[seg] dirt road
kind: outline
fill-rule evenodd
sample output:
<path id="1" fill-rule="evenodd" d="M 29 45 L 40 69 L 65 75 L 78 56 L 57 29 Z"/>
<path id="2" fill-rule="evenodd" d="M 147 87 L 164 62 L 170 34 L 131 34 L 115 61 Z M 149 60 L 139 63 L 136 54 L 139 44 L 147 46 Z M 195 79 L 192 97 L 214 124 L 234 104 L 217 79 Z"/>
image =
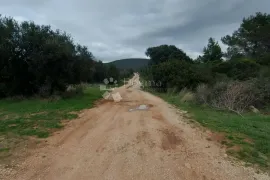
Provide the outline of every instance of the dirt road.
<path id="1" fill-rule="evenodd" d="M 179 112 L 159 98 L 140 90 L 138 85 L 134 85 L 129 88 L 122 87 L 117 90 L 123 98 L 121 102 L 117 103 L 112 101 L 101 101 L 95 108 L 86 110 L 81 113 L 79 118 L 68 123 L 64 129 L 49 138 L 45 147 L 37 149 L 16 168 L 5 175 L 3 179 L 32 180 L 101 180 L 105 179 L 112 180 L 151 179 L 156 180 L 163 179 L 170 180 L 174 179 L 183 180 L 250 180 L 258 179 L 263 180 L 270 179 L 268 176 L 261 174 L 256 174 L 254 170 L 229 161 L 224 149 L 220 148 L 218 145 L 211 141 L 206 140 L 207 134 L 187 123 Z M 128 111 L 142 104 L 146 104 L 150 108 L 147 110 Z M 138 77 L 134 77 L 133 81 L 137 82 Z"/>

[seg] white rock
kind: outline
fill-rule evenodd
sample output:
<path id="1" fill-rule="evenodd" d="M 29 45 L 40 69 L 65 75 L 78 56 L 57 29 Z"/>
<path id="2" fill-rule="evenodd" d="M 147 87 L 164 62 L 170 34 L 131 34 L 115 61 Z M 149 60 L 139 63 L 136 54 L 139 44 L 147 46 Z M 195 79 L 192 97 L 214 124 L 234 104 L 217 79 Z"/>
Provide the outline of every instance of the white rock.
<path id="1" fill-rule="evenodd" d="M 146 110 L 148 108 L 147 105 L 141 105 L 136 109 L 141 110 Z"/>

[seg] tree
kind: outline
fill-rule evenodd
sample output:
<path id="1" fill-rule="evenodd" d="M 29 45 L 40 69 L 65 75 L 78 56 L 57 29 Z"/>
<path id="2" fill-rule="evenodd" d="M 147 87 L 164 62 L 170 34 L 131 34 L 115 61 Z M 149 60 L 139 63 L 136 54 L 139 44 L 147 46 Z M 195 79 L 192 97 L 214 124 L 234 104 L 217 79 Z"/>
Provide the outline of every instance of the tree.
<path id="1" fill-rule="evenodd" d="M 154 82 L 161 82 L 161 88 L 166 91 L 168 88 L 172 88 L 176 87 L 179 91 L 183 88 L 189 88 L 193 89 L 194 88 L 200 83 L 208 83 L 212 77 L 213 76 L 209 74 L 209 69 L 205 69 L 204 67 L 201 67 L 196 64 L 192 64 L 184 61 L 174 60 L 170 60 L 172 61 L 167 61 L 159 64 L 153 65 L 151 68 L 152 79 L 150 79 Z"/>
<path id="2" fill-rule="evenodd" d="M 94 58 L 91 52 L 90 53 L 88 49 L 86 46 L 82 46 L 78 44 L 75 49 L 76 49 L 76 53 L 75 60 L 73 67 L 74 69 L 74 73 L 73 77 L 74 79 L 74 83 L 81 82 L 91 82 L 93 81 L 94 67 Z"/>
<path id="3" fill-rule="evenodd" d="M 3 17 L 0 14 L 0 97 L 3 96 L 8 95 L 8 91 L 12 91 L 16 88 L 14 84 L 13 80 L 17 74 L 20 74 L 22 78 L 23 73 L 21 73 L 22 69 L 26 66 L 26 62 L 21 61 L 19 62 L 16 61 L 16 56 L 18 53 L 16 50 L 18 41 L 16 41 L 18 36 L 19 36 L 18 31 L 19 33 L 19 25 L 16 21 L 11 18 Z M 14 37 L 16 38 L 11 38 Z"/>
<path id="4" fill-rule="evenodd" d="M 119 71 L 114 64 L 109 64 L 107 67 L 107 72 L 106 76 L 107 78 L 111 78 L 111 77 L 115 80 L 119 81 L 120 73 Z"/>
<path id="5" fill-rule="evenodd" d="M 90 82 L 99 81 L 102 77 L 93 74 L 98 71 L 103 72 L 104 76 L 108 72 L 118 77 L 118 70 L 114 68 L 110 68 L 107 70 L 103 64 L 95 63 L 93 55 L 86 46 L 75 45 L 70 35 L 59 30 L 52 30 L 50 26 L 38 25 L 33 22 L 25 22 L 19 23 L 12 18 L 0 17 L 0 97 L 5 97 L 9 96 L 22 95 L 30 96 L 35 94 L 50 95 L 56 92 L 64 92 L 69 84 L 77 84 L 83 82 Z"/>
<path id="6" fill-rule="evenodd" d="M 217 62 L 221 62 L 222 60 L 222 58 L 223 54 L 221 49 L 218 43 L 219 42 L 216 42 L 213 38 L 209 38 L 208 43 L 208 44 L 205 48 L 204 46 L 203 53 L 203 57 L 202 55 L 201 60 L 205 63 L 212 62 L 210 63 Z"/>
<path id="7" fill-rule="evenodd" d="M 94 82 L 104 82 L 102 81 L 106 78 L 109 78 L 105 76 L 107 76 L 106 69 L 105 65 L 101 62 L 103 61 L 94 61 Z"/>
<path id="8" fill-rule="evenodd" d="M 227 52 L 227 56 L 230 58 L 245 56 L 257 59 L 257 60 L 267 55 L 269 55 L 270 51 L 270 14 L 256 13 L 256 15 L 253 15 L 247 18 L 244 18 L 238 30 L 234 31 L 234 32 L 231 37 L 228 35 L 222 38 L 222 42 L 228 46 Z"/>
<path id="9" fill-rule="evenodd" d="M 200 54 L 194 61 L 194 63 L 199 64 L 204 62 L 203 59 L 203 58 Z"/>
<path id="10" fill-rule="evenodd" d="M 150 63 L 155 64 L 156 64 L 168 61 L 173 59 L 174 61 L 175 59 L 179 60 L 192 62 L 192 59 L 188 56 L 187 56 L 185 52 L 184 52 L 180 49 L 173 45 L 159 45 L 161 46 L 152 47 L 148 48 L 146 52 L 146 55 L 151 59 Z"/>

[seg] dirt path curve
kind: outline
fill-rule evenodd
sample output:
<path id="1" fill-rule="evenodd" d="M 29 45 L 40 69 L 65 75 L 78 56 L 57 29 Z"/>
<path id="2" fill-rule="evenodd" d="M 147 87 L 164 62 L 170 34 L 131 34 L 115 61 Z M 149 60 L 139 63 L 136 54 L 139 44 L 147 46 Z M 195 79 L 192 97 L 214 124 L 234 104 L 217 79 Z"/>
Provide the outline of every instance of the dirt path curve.
<path id="1" fill-rule="evenodd" d="M 116 90 L 122 95 L 123 99 L 120 103 L 110 102 L 102 102 L 93 109 L 85 110 L 78 119 L 70 122 L 65 129 L 61 131 L 49 138 L 46 146 L 38 149 L 22 163 L 19 166 L 15 171 L 3 179 L 26 180 L 101 180 L 105 179 L 112 180 L 129 180 L 133 179 L 150 180 L 157 180 L 162 179 L 171 180 L 175 179 L 180 180 L 250 180 L 258 179 L 263 180 L 270 180 L 268 176 L 260 174 L 256 174 L 254 170 L 237 164 L 233 165 L 224 155 L 225 151 L 211 141 L 207 141 L 205 133 L 196 128 L 193 128 L 183 120 L 183 118 L 176 110 L 159 98 L 140 90 L 137 84 L 129 88 L 122 87 Z M 146 111 L 135 111 L 129 112 L 130 109 L 141 104 L 147 104 L 151 107 Z M 133 81 L 138 82 L 138 77 L 134 76 Z"/>

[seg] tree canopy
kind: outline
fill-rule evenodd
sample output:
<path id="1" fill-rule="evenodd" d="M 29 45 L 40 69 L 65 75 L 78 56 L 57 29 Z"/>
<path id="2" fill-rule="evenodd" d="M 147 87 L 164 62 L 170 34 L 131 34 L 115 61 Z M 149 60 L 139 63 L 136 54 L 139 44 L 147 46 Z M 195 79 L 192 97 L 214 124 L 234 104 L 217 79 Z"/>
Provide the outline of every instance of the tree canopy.
<path id="1" fill-rule="evenodd" d="M 204 47 L 203 52 L 203 57 L 202 55 L 201 59 L 204 63 L 211 62 L 221 62 L 222 60 L 223 54 L 221 48 L 218 43 L 219 42 L 216 42 L 214 38 L 209 38 L 208 43 L 206 47 Z"/>
<path id="2" fill-rule="evenodd" d="M 187 61 L 191 62 L 193 60 L 188 56 L 187 56 L 185 52 L 182 50 L 177 48 L 176 46 L 172 45 L 159 45 L 161 46 L 151 47 L 146 50 L 146 54 L 149 58 L 150 56 L 151 62 L 149 63 L 156 64 L 161 63 L 166 61 L 178 59 L 177 60 Z"/>
<path id="3" fill-rule="evenodd" d="M 223 43 L 228 46 L 227 52 L 223 53 L 221 48 L 217 41 L 213 38 L 209 38 L 208 43 L 203 49 L 202 55 L 193 61 L 187 56 L 185 52 L 172 45 L 163 45 L 147 48 L 146 55 L 150 57 L 150 62 L 152 62 L 149 67 L 143 70 L 142 73 L 146 78 L 156 81 L 162 81 L 164 91 L 173 86 L 179 89 L 186 87 L 193 89 L 200 83 L 204 83 L 212 85 L 220 81 L 229 81 L 227 80 L 243 81 L 263 79 L 259 82 L 269 82 L 270 75 L 264 72 L 270 72 L 270 14 L 257 13 L 256 14 L 243 19 L 239 29 L 235 30 L 232 35 L 228 35 L 222 38 Z M 222 59 L 224 55 L 226 58 Z M 262 78 L 260 77 L 264 74 Z"/>
<path id="4" fill-rule="evenodd" d="M 102 80 L 107 76 L 113 77 L 118 80 L 119 72 L 113 67 L 108 68 L 102 62 L 95 62 L 93 54 L 89 51 L 87 47 L 74 43 L 70 35 L 60 30 L 53 30 L 50 26 L 38 25 L 33 22 L 26 22 L 19 23 L 12 18 L 0 16 L 0 97 L 3 97 L 19 95 L 24 95 L 43 94 L 50 95 L 58 91 L 60 92 L 65 91 L 68 84 L 77 84 L 83 82 L 94 82 Z"/>
<path id="5" fill-rule="evenodd" d="M 226 45 L 228 46 L 227 52 L 227 56 L 230 58 L 242 56 L 245 56 L 253 58 L 259 59 L 265 56 L 269 56 L 270 50 L 270 15 L 265 13 L 261 13 L 259 12 L 254 15 L 249 16 L 248 18 L 244 18 L 242 23 L 238 29 L 230 36 L 231 35 L 228 35 L 222 38 L 222 42 Z"/>

